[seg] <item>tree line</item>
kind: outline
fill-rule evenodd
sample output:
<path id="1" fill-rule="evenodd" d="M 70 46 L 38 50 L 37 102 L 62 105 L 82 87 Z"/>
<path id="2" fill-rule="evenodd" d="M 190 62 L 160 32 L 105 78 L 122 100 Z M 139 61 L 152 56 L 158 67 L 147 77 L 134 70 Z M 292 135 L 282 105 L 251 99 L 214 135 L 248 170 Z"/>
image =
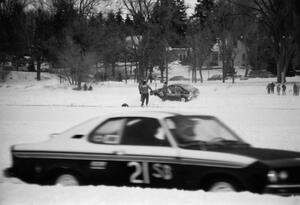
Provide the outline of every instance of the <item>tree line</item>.
<path id="1" fill-rule="evenodd" d="M 37 79 L 40 79 L 41 64 L 46 61 L 58 66 L 71 83 L 80 87 L 85 75 L 90 67 L 100 63 L 104 68 L 104 76 L 108 79 L 115 79 L 119 77 L 116 68 L 118 62 L 128 62 L 135 63 L 135 73 L 137 80 L 151 78 L 154 67 L 158 67 L 161 74 L 161 79 L 168 79 L 168 64 L 170 48 L 188 48 L 189 55 L 183 60 L 192 67 L 192 78 L 194 82 L 198 80 L 203 81 L 202 74 L 202 67 L 216 44 L 218 45 L 223 67 L 223 83 L 228 75 L 234 80 L 234 59 L 237 53 L 236 43 L 239 39 L 248 47 L 248 64 L 255 68 L 266 67 L 277 76 L 277 82 L 283 82 L 289 71 L 299 65 L 299 34 L 300 2 L 296 0 L 225 0 L 221 1 L 213 0 L 198 0 L 191 15 L 187 15 L 187 8 L 183 0 L 119 0 L 122 7 L 118 10 L 105 13 L 101 9 L 105 4 L 109 4 L 109 0 L 53 0 L 49 1 L 35 0 L 0 0 L 0 66 L 3 67 L 6 62 L 11 62 L 15 65 L 22 64 L 25 60 L 30 62 L 30 68 L 37 67 Z M 125 69 L 125 75 L 129 72 Z M 28 59 L 23 58 L 28 55 Z"/>

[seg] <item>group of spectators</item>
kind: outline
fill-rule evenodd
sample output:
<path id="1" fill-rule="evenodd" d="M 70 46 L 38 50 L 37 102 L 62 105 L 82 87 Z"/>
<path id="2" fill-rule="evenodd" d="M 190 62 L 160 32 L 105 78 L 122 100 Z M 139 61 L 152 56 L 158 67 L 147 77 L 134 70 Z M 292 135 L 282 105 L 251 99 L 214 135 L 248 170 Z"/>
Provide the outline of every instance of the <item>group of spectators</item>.
<path id="1" fill-rule="evenodd" d="M 287 86 L 284 84 L 279 84 L 281 83 L 276 84 L 273 82 L 268 84 L 267 85 L 267 93 L 270 94 L 274 94 L 275 92 L 275 87 L 276 89 L 277 95 L 286 95 L 286 90 Z M 299 85 L 298 87 L 296 83 L 294 83 L 293 86 L 293 95 L 299 95 Z"/>

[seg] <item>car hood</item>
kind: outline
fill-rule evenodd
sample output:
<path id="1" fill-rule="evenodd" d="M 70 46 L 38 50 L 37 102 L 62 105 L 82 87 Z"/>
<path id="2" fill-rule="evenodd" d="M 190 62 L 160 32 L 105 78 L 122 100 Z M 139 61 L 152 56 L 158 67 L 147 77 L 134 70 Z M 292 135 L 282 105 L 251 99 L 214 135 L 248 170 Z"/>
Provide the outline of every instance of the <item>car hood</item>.
<path id="1" fill-rule="evenodd" d="M 214 150 L 214 151 L 231 154 L 234 154 L 248 157 L 253 158 L 263 163 L 274 167 L 286 165 L 284 166 L 300 166 L 300 152 L 272 149 L 260 148 L 248 147 L 244 147 L 242 148 L 223 148 Z"/>
<path id="2" fill-rule="evenodd" d="M 299 158 L 300 160 L 300 152 L 291 151 L 272 149 L 261 148 L 247 147 L 244 147 L 240 148 L 222 148 L 214 150 L 215 151 L 226 153 L 235 154 L 249 157 L 254 158 L 258 160 L 273 160 L 284 159 Z"/>

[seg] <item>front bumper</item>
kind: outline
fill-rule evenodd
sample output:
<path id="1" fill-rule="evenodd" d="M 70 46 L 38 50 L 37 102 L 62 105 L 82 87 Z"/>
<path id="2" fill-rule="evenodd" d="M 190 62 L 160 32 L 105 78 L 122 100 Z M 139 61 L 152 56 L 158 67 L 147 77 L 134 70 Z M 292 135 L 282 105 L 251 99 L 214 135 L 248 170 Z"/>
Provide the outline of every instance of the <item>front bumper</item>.
<path id="1" fill-rule="evenodd" d="M 296 195 L 300 195 L 300 184 L 273 184 L 271 185 L 267 185 L 264 191 L 264 193 L 271 194 L 273 194 L 285 196 Z"/>
<path id="2" fill-rule="evenodd" d="M 6 177 L 15 177 L 15 173 L 12 167 L 8 168 L 7 168 L 3 171 L 3 175 Z"/>

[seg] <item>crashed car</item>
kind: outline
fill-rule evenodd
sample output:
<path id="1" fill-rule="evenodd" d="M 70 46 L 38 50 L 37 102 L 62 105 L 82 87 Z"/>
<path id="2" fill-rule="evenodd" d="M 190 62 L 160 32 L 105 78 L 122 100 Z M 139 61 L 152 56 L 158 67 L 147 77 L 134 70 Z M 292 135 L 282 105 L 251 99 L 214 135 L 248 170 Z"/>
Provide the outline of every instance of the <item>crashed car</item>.
<path id="1" fill-rule="evenodd" d="M 162 88 L 155 90 L 152 91 L 151 94 L 157 96 L 163 100 L 163 101 L 167 100 L 174 101 L 179 101 L 186 102 L 198 97 L 199 93 L 199 89 L 193 86 L 188 84 L 184 84 L 178 83 L 179 84 L 174 84 L 168 85 L 166 92 L 163 91 L 163 88 Z"/>
<path id="2" fill-rule="evenodd" d="M 15 145 L 11 147 L 12 167 L 5 169 L 5 177 L 17 177 L 29 183 L 36 183 L 44 185 L 56 184 L 69 185 L 102 185 L 133 186 L 163 188 L 174 188 L 190 190 L 202 189 L 208 191 L 248 191 L 256 193 L 272 193 L 281 195 L 300 194 L 300 152 L 260 148 L 255 148 L 247 143 L 228 127 L 214 116 L 159 111 L 147 112 L 135 111 L 94 118 L 59 134 L 54 135 L 49 140 L 42 142 Z"/>

